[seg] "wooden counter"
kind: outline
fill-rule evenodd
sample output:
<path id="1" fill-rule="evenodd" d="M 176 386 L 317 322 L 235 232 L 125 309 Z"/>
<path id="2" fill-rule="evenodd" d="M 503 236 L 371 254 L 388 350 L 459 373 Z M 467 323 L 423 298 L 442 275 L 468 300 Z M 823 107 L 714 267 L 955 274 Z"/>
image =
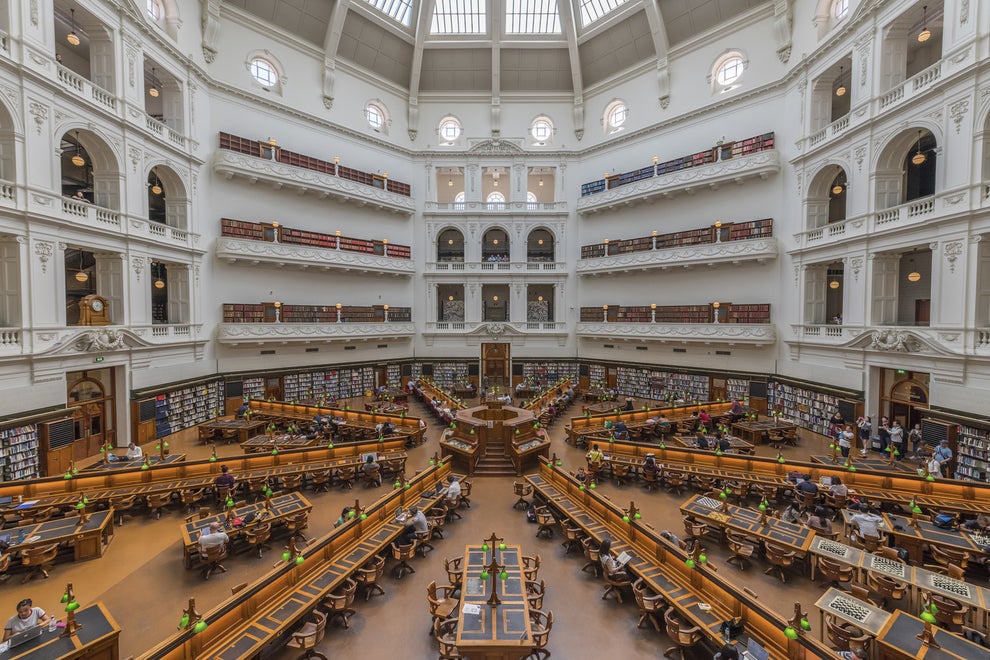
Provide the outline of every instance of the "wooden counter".
<path id="1" fill-rule="evenodd" d="M 457 649 L 468 658 L 488 660 L 518 660 L 526 655 L 533 646 L 528 603 L 522 561 L 522 551 L 519 545 L 506 545 L 504 551 L 491 548 L 486 552 L 479 543 L 466 546 L 464 553 L 465 563 L 463 573 L 459 612 L 455 613 L 459 620 L 456 638 Z M 491 562 L 494 550 L 499 564 L 503 566 L 507 576 L 505 581 L 491 575 L 486 579 L 482 579 L 481 574 Z M 493 577 L 497 583 L 497 595 L 501 603 L 494 608 L 486 602 L 491 594 Z M 463 612 L 464 605 L 473 605 L 480 608 L 479 614 L 468 614 Z"/>

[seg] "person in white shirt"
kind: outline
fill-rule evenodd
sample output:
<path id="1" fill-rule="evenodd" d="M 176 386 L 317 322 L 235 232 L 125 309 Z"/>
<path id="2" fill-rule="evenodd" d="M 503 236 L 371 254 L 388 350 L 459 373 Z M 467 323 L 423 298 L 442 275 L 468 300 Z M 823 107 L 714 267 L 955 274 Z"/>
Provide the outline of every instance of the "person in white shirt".
<path id="1" fill-rule="evenodd" d="M 864 536 L 879 537 L 880 535 L 878 526 L 883 522 L 882 518 L 876 514 L 870 513 L 869 508 L 866 504 L 860 504 L 860 513 L 855 514 L 849 519 L 850 524 L 858 528 L 860 537 Z"/>
<path id="2" fill-rule="evenodd" d="M 128 446 L 126 453 L 126 458 L 130 460 L 134 460 L 143 458 L 143 452 L 141 447 L 132 442 Z"/>
<path id="3" fill-rule="evenodd" d="M 450 476 L 450 482 L 446 489 L 446 500 L 449 505 L 453 505 L 457 503 L 461 494 L 461 486 L 459 482 L 459 478 L 456 476 Z"/>
<path id="4" fill-rule="evenodd" d="M 208 530 L 203 530 L 207 533 L 201 533 L 198 541 L 201 551 L 205 553 L 209 548 L 226 545 L 229 541 L 229 537 L 221 528 L 219 522 L 212 522 L 209 526 Z"/>
<path id="5" fill-rule="evenodd" d="M 11 617 L 4 628 L 3 641 L 7 640 L 14 634 L 28 630 L 37 626 L 45 625 L 49 622 L 49 618 L 45 611 L 38 607 L 34 607 L 31 599 L 27 598 L 22 600 L 18 603 L 16 608 L 17 614 Z"/>

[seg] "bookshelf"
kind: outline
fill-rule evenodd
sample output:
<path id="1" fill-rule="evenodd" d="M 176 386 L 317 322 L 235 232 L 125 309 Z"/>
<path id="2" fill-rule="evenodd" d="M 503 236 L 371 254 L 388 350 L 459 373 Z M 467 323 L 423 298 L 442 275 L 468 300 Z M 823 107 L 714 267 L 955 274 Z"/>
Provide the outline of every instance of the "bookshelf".
<path id="1" fill-rule="evenodd" d="M 283 323 L 304 323 L 317 324 L 338 323 L 338 318 L 336 306 L 282 304 L 279 320 Z M 274 303 L 223 303 L 222 308 L 223 323 L 269 323 L 275 320 Z M 340 321 L 348 323 L 379 323 L 385 321 L 384 306 L 377 305 L 368 307 L 360 306 L 342 306 L 340 313 Z M 411 322 L 411 307 L 390 307 L 388 311 L 389 322 Z"/>
<path id="2" fill-rule="evenodd" d="M 617 371 L 616 391 L 621 395 L 648 399 L 665 400 L 710 401 L 710 378 L 706 375 L 671 372 L 665 370 L 618 366 Z"/>
<path id="3" fill-rule="evenodd" d="M 437 386 L 449 391 L 453 391 L 454 385 L 468 381 L 468 364 L 460 362 L 447 362 L 445 363 L 434 363 L 433 368 L 433 381 Z"/>
<path id="4" fill-rule="evenodd" d="M 608 305 L 607 323 L 652 323 L 655 318 L 655 323 L 698 324 L 706 324 L 714 321 L 714 311 L 711 304 L 694 305 L 658 306 L 654 310 L 649 306 L 624 306 Z M 719 316 L 720 323 L 759 324 L 770 324 L 770 304 L 765 303 L 745 304 L 720 303 Z M 597 307 L 582 307 L 580 311 L 580 322 L 599 323 L 603 321 L 605 309 Z"/>
<path id="5" fill-rule="evenodd" d="M 619 254 L 649 251 L 655 249 L 664 249 L 714 243 L 716 239 L 714 224 L 705 227 L 670 233 L 638 237 L 629 239 L 610 240 L 607 246 L 603 243 L 584 245 L 581 249 L 581 260 Z M 773 236 L 773 222 L 772 218 L 743 222 L 723 222 L 721 227 L 722 241 L 748 240 Z"/>
<path id="6" fill-rule="evenodd" d="M 842 412 L 843 416 L 851 423 L 861 411 L 862 403 L 837 394 L 772 379 L 768 384 L 768 410 L 781 412 L 783 417 L 793 420 L 797 425 L 823 435 L 829 436 L 830 426 L 830 419 L 836 410 Z"/>
<path id="7" fill-rule="evenodd" d="M 578 381 L 579 365 L 575 362 L 524 362 L 522 366 L 522 374 L 524 379 L 534 382 L 549 385 L 569 378 L 576 387 Z"/>
<path id="8" fill-rule="evenodd" d="M 315 248 L 333 250 L 347 251 L 374 254 L 385 254 L 383 242 L 303 230 L 280 225 L 278 229 L 279 241 L 284 244 L 302 245 Z M 226 237 L 238 238 L 244 240 L 273 241 L 275 236 L 272 223 L 255 223 L 225 218 L 221 218 L 221 234 Z M 387 247 L 387 256 L 391 258 L 404 259 L 411 259 L 411 247 L 406 245 L 389 243 Z"/>
<path id="9" fill-rule="evenodd" d="M 243 378 L 243 395 L 245 399 L 264 399 L 265 383 L 264 378 L 259 377 Z"/>
<path id="10" fill-rule="evenodd" d="M 363 396 L 368 391 L 374 389 L 374 371 L 372 367 L 355 367 L 357 368 L 339 369 L 337 374 L 339 393 L 339 398 Z"/>
<path id="11" fill-rule="evenodd" d="M 726 395 L 728 399 L 737 399 L 741 402 L 748 400 L 749 396 L 750 382 L 748 379 L 728 378 L 726 381 Z"/>
<path id="12" fill-rule="evenodd" d="M 23 479 L 36 478 L 40 476 L 39 467 L 39 443 L 37 426 L 33 424 L 20 426 L 0 428 L 0 464 L 4 481 Z"/>
<path id="13" fill-rule="evenodd" d="M 223 413 L 225 409 L 224 394 L 224 383 L 221 379 L 184 387 L 159 394 L 155 398 L 155 437 L 160 438 L 207 421 Z"/>
<path id="14" fill-rule="evenodd" d="M 959 425 L 957 436 L 955 478 L 990 483 L 990 433 L 986 429 L 968 425 Z"/>
<path id="15" fill-rule="evenodd" d="M 386 364 L 386 376 L 387 384 L 392 387 L 398 387 L 401 383 L 401 366 L 398 364 Z"/>
<path id="16" fill-rule="evenodd" d="M 592 387 L 598 386 L 602 387 L 606 387 L 606 369 L 604 365 L 598 364 L 589 365 L 588 374 L 589 381 Z"/>
<path id="17" fill-rule="evenodd" d="M 264 143 L 220 132 L 219 137 L 219 148 L 269 160 L 273 160 L 286 165 L 310 170 L 352 181 L 377 188 L 386 188 L 393 193 L 405 196 L 411 196 L 411 190 L 408 184 L 389 179 L 385 181 L 383 177 L 338 165 L 332 162 L 290 151 Z"/>

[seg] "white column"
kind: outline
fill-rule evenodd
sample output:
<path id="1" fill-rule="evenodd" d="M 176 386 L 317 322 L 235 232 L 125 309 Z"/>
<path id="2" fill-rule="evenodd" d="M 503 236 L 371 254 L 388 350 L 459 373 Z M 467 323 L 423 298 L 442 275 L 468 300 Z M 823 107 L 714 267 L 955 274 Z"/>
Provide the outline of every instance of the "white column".
<path id="1" fill-rule="evenodd" d="M 967 312 L 970 305 L 966 293 L 966 275 L 969 268 L 968 240 L 965 235 L 942 240 L 932 250 L 931 277 L 931 325 L 959 327 L 965 324 Z"/>
<path id="2" fill-rule="evenodd" d="M 130 324 L 138 326 L 152 324 L 152 306 L 151 291 L 155 277 L 151 257 L 145 254 L 132 252 L 128 254 L 126 275 L 130 281 L 128 289 L 128 304 Z M 117 310 L 111 308 L 111 314 L 116 317 Z"/>
<path id="3" fill-rule="evenodd" d="M 842 312 L 844 325 L 862 326 L 867 324 L 866 320 L 869 298 L 868 293 L 866 268 L 868 263 L 867 253 L 864 251 L 847 256 L 844 260 L 843 287 L 843 305 Z"/>
<path id="4" fill-rule="evenodd" d="M 465 323 L 476 323 L 480 322 L 482 317 L 481 296 L 482 285 L 475 283 L 466 284 L 465 293 Z"/>
<path id="5" fill-rule="evenodd" d="M 28 262 L 30 266 L 29 285 L 26 289 L 30 298 L 29 316 L 25 325 L 33 328 L 46 327 L 62 327 L 66 324 L 65 311 L 66 290 L 65 283 L 66 272 L 65 263 L 65 244 L 52 239 L 31 237 L 29 247 Z M 31 291 L 46 292 L 46 295 L 30 295 Z"/>
<path id="6" fill-rule="evenodd" d="M 525 285 L 520 282 L 512 284 L 509 288 L 509 305 L 508 309 L 509 315 L 509 321 L 518 324 L 524 324 L 527 320 L 527 298 Z"/>

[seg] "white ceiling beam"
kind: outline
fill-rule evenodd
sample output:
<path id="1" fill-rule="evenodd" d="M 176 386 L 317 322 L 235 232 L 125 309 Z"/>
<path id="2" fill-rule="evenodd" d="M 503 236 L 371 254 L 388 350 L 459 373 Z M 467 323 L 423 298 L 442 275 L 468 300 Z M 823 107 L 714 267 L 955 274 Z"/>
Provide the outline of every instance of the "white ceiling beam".
<path id="1" fill-rule="evenodd" d="M 661 109 L 666 109 L 669 104 L 669 95 L 670 91 L 668 54 L 669 50 L 669 42 L 664 19 L 657 3 L 650 1 L 643 1 L 642 5 L 646 13 L 656 54 L 655 61 L 658 103 Z"/>
<path id="2" fill-rule="evenodd" d="M 410 76 L 409 93 L 407 108 L 407 131 L 411 141 L 415 141 L 418 135 L 419 125 L 418 98 L 421 79 L 421 74 L 425 43 L 431 27 L 432 18 L 435 10 L 435 0 L 419 0 L 418 5 L 418 14 L 416 22 L 414 50 Z"/>
<path id="3" fill-rule="evenodd" d="M 561 27 L 567 43 L 571 73 L 573 93 L 573 120 L 576 139 L 580 141 L 583 137 L 584 128 L 583 82 L 582 77 L 580 56 L 578 46 L 576 18 L 572 10 L 573 6 L 569 0 L 558 0 L 558 10 Z"/>
<path id="4" fill-rule="evenodd" d="M 331 109 L 334 101 L 334 86 L 337 54 L 344 24 L 351 0 L 337 0 L 328 22 L 324 42 L 323 102 L 326 109 Z"/>
<path id="5" fill-rule="evenodd" d="M 502 0 L 489 0 L 489 26 L 492 42 L 491 87 L 492 100 L 491 105 L 491 131 L 492 137 L 500 137 L 500 100 L 501 80 L 500 43 L 502 38 L 504 10 Z"/>

